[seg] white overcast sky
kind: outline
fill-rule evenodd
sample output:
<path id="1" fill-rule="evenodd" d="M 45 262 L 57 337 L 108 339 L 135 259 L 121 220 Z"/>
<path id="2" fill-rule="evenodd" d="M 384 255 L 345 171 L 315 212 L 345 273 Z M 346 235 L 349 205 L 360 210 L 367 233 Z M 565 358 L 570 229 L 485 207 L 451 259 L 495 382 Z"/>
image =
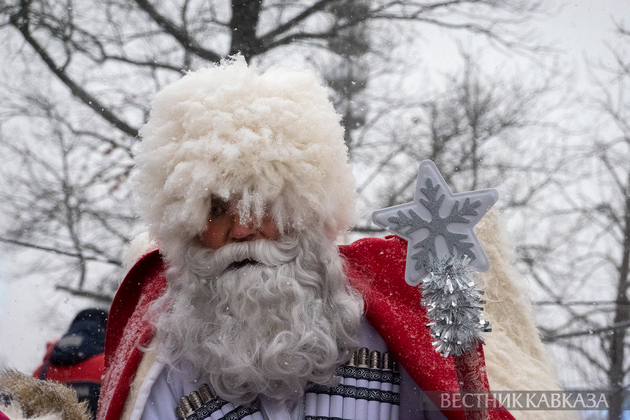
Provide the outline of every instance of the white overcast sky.
<path id="1" fill-rule="evenodd" d="M 617 38 L 610 35 L 613 27 L 612 21 L 630 23 L 630 0 L 581 0 L 562 2 L 562 9 L 558 14 L 547 19 L 540 25 L 549 40 L 558 40 L 558 46 L 565 50 L 570 56 L 580 59 L 585 55 L 593 56 L 600 55 L 606 48 L 606 44 Z"/>

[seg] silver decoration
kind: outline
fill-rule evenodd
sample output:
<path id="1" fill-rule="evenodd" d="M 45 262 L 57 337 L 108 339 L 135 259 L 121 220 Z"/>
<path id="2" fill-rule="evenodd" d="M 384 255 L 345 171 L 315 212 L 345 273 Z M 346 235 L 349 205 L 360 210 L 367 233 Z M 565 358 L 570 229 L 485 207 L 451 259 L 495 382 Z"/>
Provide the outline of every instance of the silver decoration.
<path id="1" fill-rule="evenodd" d="M 422 305 L 426 307 L 430 331 L 435 349 L 443 356 L 459 356 L 471 351 L 484 342 L 480 333 L 490 331 L 489 323 L 481 319 L 482 303 L 480 299 L 483 292 L 476 289 L 473 279 L 476 271 L 487 271 L 489 263 L 472 229 L 498 199 L 498 191 L 490 189 L 453 194 L 433 162 L 426 160 L 420 163 L 413 202 L 375 211 L 373 215 L 374 223 L 407 240 L 407 256 L 405 279 L 410 286 L 419 286 L 422 296 Z"/>
<path id="2" fill-rule="evenodd" d="M 429 159 L 420 163 L 413 202 L 379 210 L 373 212 L 373 222 L 408 241 L 406 270 L 405 275 L 406 282 L 413 286 L 417 286 L 428 273 L 427 269 L 433 262 L 452 255 L 468 255 L 471 261 L 470 265 L 478 271 L 486 271 L 489 267 L 489 263 L 472 229 L 498 199 L 498 191 L 489 189 L 453 194 L 434 164 Z"/>
<path id="3" fill-rule="evenodd" d="M 442 356 L 447 357 L 451 355 L 458 356 L 471 351 L 484 342 L 480 332 L 487 332 L 491 331 L 489 323 L 481 318 L 482 305 L 481 297 L 483 292 L 476 289 L 473 277 L 476 273 L 469 268 L 470 258 L 466 255 L 456 255 L 434 262 L 429 269 L 429 274 L 419 287 L 422 297 L 421 304 L 427 308 L 427 315 L 430 321 L 428 325 L 433 340 L 433 346 Z"/>

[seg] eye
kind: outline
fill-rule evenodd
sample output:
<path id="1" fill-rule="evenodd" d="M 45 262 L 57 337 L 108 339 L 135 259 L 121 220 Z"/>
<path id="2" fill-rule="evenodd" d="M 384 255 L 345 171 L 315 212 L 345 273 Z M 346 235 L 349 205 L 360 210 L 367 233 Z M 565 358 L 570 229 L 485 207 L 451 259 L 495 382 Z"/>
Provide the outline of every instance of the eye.
<path id="1" fill-rule="evenodd" d="M 221 216 L 227 213 L 229 209 L 229 204 L 219 199 L 214 199 L 216 200 L 212 200 L 212 203 L 209 212 L 209 216 L 212 217 L 216 217 Z"/>

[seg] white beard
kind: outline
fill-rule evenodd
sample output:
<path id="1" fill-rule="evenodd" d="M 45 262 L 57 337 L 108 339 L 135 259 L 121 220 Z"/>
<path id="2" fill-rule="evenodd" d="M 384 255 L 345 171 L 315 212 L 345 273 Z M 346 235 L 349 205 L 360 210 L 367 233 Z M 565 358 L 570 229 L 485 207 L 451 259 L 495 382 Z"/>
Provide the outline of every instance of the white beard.
<path id="1" fill-rule="evenodd" d="M 175 265 L 167 271 L 168 292 L 153 305 L 153 314 L 168 305 L 172 308 L 158 316 L 156 324 L 158 356 L 174 368 L 183 360 L 189 361 L 202 378 L 207 378 L 218 395 L 224 399 L 239 403 L 249 402 L 261 393 L 280 400 L 293 400 L 301 395 L 307 382 L 330 383 L 336 367 L 346 361 L 357 345 L 356 333 L 363 308 L 362 298 L 349 287 L 336 246 L 325 239 L 318 241 L 302 237 L 271 241 L 264 240 L 226 245 L 217 251 L 191 246 L 186 253 L 180 270 Z M 231 264 L 250 258 L 258 263 L 236 268 Z"/>

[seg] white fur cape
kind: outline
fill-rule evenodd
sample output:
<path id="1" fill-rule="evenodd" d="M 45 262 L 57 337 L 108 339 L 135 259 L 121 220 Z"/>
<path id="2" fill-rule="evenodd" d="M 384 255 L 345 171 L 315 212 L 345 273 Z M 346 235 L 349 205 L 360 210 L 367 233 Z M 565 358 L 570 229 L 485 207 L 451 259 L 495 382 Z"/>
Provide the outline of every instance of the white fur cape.
<path id="1" fill-rule="evenodd" d="M 491 323 L 492 332 L 484 334 L 484 349 L 488 379 L 491 391 L 556 391 L 560 389 L 556 373 L 551 365 L 535 324 L 533 308 L 526 296 L 526 286 L 524 280 L 515 269 L 513 264 L 512 247 L 508 244 L 497 210 L 490 210 L 476 227 L 475 231 L 490 262 L 490 270 L 478 276 L 478 287 L 485 292 L 483 298 L 486 302 L 483 317 Z M 540 411 L 514 410 L 510 413 L 518 420 L 562 420 L 577 419 L 579 413 L 567 411 Z"/>

